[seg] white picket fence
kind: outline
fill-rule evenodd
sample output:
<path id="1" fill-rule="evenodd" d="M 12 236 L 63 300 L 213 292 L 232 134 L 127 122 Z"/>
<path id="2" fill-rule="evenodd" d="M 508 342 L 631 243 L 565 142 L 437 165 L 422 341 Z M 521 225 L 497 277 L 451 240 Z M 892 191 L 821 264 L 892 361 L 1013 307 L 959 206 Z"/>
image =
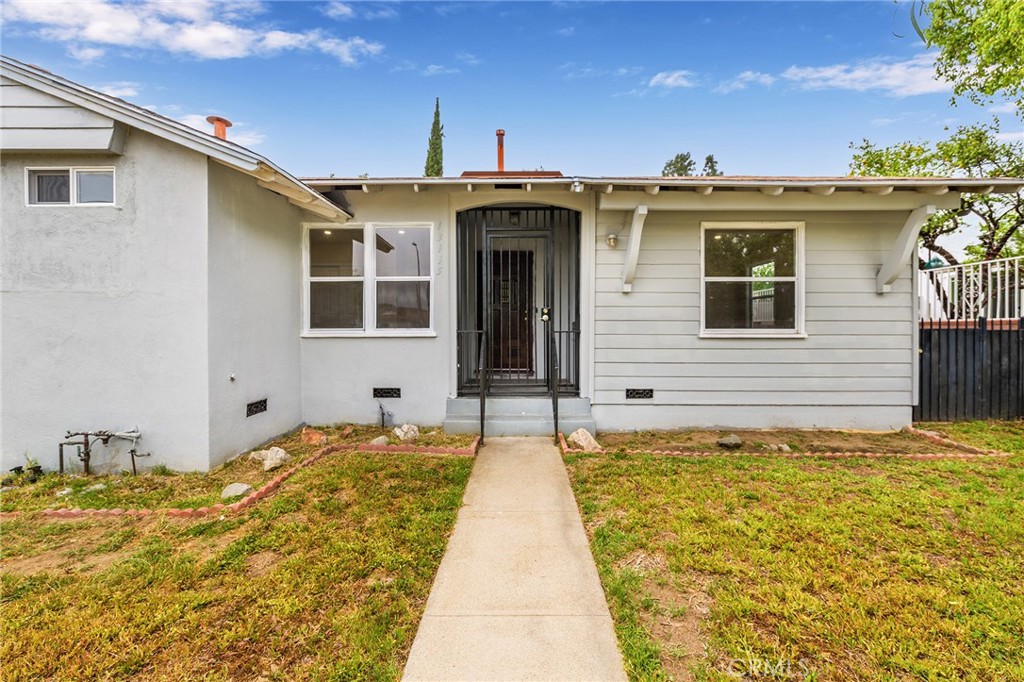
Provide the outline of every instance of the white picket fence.
<path id="1" fill-rule="evenodd" d="M 1024 282 L 1024 257 L 1014 257 L 918 271 L 919 281 L 918 291 L 920 320 L 974 320 L 980 317 L 991 319 L 1015 319 L 1024 317 L 1024 299 L 1021 287 Z"/>

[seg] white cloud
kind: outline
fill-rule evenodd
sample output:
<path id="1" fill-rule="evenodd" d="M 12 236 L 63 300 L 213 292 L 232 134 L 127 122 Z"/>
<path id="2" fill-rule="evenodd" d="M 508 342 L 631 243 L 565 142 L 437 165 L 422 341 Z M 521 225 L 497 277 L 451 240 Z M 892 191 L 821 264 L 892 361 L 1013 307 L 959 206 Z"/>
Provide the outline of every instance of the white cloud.
<path id="1" fill-rule="evenodd" d="M 697 83 L 694 79 L 695 74 L 687 70 L 676 70 L 674 71 L 663 71 L 658 73 L 650 79 L 647 85 L 652 88 L 661 88 L 670 89 L 694 87 Z"/>
<path id="2" fill-rule="evenodd" d="M 483 61 L 475 55 L 471 53 L 461 52 L 456 54 L 456 59 L 468 65 L 473 66 L 479 65 Z"/>
<path id="3" fill-rule="evenodd" d="M 995 135 L 996 139 L 1001 142 L 1016 143 L 1024 143 L 1024 131 L 1014 131 L 1010 132 L 1000 132 Z"/>
<path id="4" fill-rule="evenodd" d="M 329 18 L 341 20 L 352 19 L 355 15 L 355 10 L 348 4 L 336 0 L 332 0 L 323 9 L 323 13 Z"/>
<path id="5" fill-rule="evenodd" d="M 94 89 L 107 95 L 119 98 L 129 98 L 139 95 L 138 82 L 120 81 L 98 86 L 94 86 Z"/>
<path id="6" fill-rule="evenodd" d="M 804 89 L 813 90 L 838 89 L 862 92 L 876 90 L 893 97 L 899 97 L 946 92 L 950 90 L 949 84 L 936 77 L 932 57 L 927 54 L 921 54 L 911 59 L 898 62 L 876 59 L 853 64 L 839 64 L 821 67 L 810 67 L 790 66 L 780 76 Z"/>
<path id="7" fill-rule="evenodd" d="M 602 68 L 594 67 L 590 64 L 580 64 L 573 62 L 567 62 L 557 68 L 562 72 L 562 77 L 569 80 L 578 79 L 614 76 L 621 77 L 638 75 L 643 69 L 639 67 L 634 67 Z"/>
<path id="8" fill-rule="evenodd" d="M 81 61 L 90 61 L 103 55 L 102 45 L 164 50 L 203 59 L 225 59 L 271 55 L 285 51 L 318 51 L 350 65 L 383 52 L 383 45 L 359 37 L 337 38 L 318 30 L 291 32 L 253 24 L 252 19 L 265 11 L 263 3 L 244 0 L 217 2 L 213 0 L 195 0 L 188 2 L 171 2 L 152 0 L 130 3 L 113 0 L 50 0 L 39 2 L 28 0 L 5 0 L 3 7 L 3 22 L 35 25 L 40 36 L 46 39 L 70 44 L 69 53 Z"/>
<path id="9" fill-rule="evenodd" d="M 1017 103 L 1013 102 L 1006 102 L 1001 104 L 990 106 L 989 111 L 993 113 L 1015 113 L 1017 110 Z"/>
<path id="10" fill-rule="evenodd" d="M 459 69 L 455 68 L 446 67 L 442 65 L 432 64 L 429 65 L 423 70 L 422 75 L 427 76 L 431 76 L 451 74 L 459 73 Z"/>
<path id="11" fill-rule="evenodd" d="M 572 37 L 575 33 L 575 27 L 565 27 L 557 30 L 556 33 L 561 36 L 566 37 Z"/>
<path id="12" fill-rule="evenodd" d="M 67 54 L 83 64 L 91 64 L 105 55 L 105 50 L 99 48 L 75 46 L 68 46 Z"/>
<path id="13" fill-rule="evenodd" d="M 372 10 L 364 10 L 362 13 L 362 18 L 369 20 L 386 19 L 392 19 L 398 17 L 398 12 L 394 7 L 385 5 Z"/>
<path id="14" fill-rule="evenodd" d="M 765 86 L 771 86 L 777 79 L 773 76 L 766 73 L 748 70 L 741 73 L 734 78 L 718 85 L 713 91 L 720 94 L 727 94 L 736 91 L 746 89 L 749 85 L 754 84 Z"/>

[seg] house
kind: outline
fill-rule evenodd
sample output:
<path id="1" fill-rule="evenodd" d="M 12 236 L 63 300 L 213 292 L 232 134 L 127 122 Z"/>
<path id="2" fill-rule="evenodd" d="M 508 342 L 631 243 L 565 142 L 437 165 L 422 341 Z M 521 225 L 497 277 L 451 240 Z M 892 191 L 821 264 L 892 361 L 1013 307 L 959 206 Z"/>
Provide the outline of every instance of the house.
<path id="1" fill-rule="evenodd" d="M 4 469 L 21 463 L 26 453 L 52 468 L 65 431 L 138 428 L 150 463 L 201 471 L 300 423 L 376 422 L 383 418 L 469 431 L 478 429 L 483 389 L 488 433 L 551 433 L 556 403 L 561 431 L 581 425 L 607 430 L 701 426 L 898 428 L 910 422 L 916 391 L 915 279 L 910 261 L 919 228 L 933 209 L 957 207 L 961 191 L 1017 189 L 1020 179 L 716 177 L 684 178 L 578 177 L 542 172 L 483 171 L 450 178 L 311 178 L 300 181 L 259 154 L 5 57 L 0 82 L 2 209 L 2 452 Z M 125 468 L 127 444 L 116 439 L 93 455 L 109 467 Z"/>

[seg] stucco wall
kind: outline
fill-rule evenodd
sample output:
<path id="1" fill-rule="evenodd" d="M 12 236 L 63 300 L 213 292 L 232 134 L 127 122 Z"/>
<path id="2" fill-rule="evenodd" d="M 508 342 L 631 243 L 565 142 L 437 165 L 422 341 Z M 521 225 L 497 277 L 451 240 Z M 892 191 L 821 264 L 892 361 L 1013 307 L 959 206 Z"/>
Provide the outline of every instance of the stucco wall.
<path id="1" fill-rule="evenodd" d="M 143 435 L 139 450 L 153 452 L 153 458 L 139 461 L 146 466 L 163 463 L 176 469 L 205 469 L 208 465 L 206 276 L 207 158 L 134 130 L 129 135 L 124 156 L 86 156 L 5 154 L 0 162 L 2 262 L 2 431 L 0 445 L 3 470 L 22 463 L 27 453 L 49 469 L 57 466 L 57 445 L 66 430 L 125 429 L 137 426 Z M 116 166 L 116 207 L 26 207 L 25 202 L 25 166 L 86 164 Z M 110 448 L 98 447 L 92 460 L 98 469 L 130 468 L 126 442 L 112 441 Z"/>
<path id="2" fill-rule="evenodd" d="M 257 186 L 253 179 L 215 162 L 209 162 L 209 344 L 210 452 L 211 466 L 215 466 L 235 454 L 296 426 L 302 421 L 299 332 L 301 323 L 301 222 L 303 213 L 278 195 Z M 268 402 L 268 411 L 246 418 L 246 404 L 265 398 Z"/>
<path id="3" fill-rule="evenodd" d="M 597 240 L 594 415 L 600 428 L 611 430 L 713 426 L 758 428 L 769 427 L 834 427 L 876 429 L 900 428 L 910 422 L 913 387 L 913 303 L 909 265 L 885 295 L 875 293 L 875 276 L 906 219 L 907 212 L 888 211 L 682 212 L 659 211 L 650 213 L 644 229 L 632 293 L 620 292 L 624 248 L 611 249 L 601 240 Z M 801 221 L 805 223 L 806 289 L 806 339 L 700 338 L 700 222 L 705 221 Z M 617 230 L 622 244 L 628 239 L 628 223 L 621 212 L 606 211 L 599 214 L 598 234 Z M 654 400 L 625 400 L 625 388 L 654 388 Z"/>
<path id="4" fill-rule="evenodd" d="M 452 346 L 448 251 L 453 229 L 448 218 L 448 196 L 442 191 L 414 194 L 410 188 L 367 194 L 348 192 L 355 225 L 370 222 L 433 222 L 435 227 L 432 247 L 434 326 L 436 336 L 423 338 L 302 338 L 302 384 L 304 421 L 316 424 L 350 421 L 372 423 L 379 419 L 378 402 L 372 396 L 372 387 L 398 387 L 402 389 L 402 398 L 381 400 L 394 415 L 396 422 L 412 422 L 424 425 L 438 425 L 444 420 Z"/>

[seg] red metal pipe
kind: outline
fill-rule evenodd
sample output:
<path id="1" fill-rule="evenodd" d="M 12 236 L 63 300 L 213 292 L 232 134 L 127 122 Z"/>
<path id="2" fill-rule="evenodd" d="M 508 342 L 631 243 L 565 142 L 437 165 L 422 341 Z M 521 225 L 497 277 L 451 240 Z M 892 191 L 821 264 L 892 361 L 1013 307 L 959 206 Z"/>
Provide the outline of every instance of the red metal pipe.
<path id="1" fill-rule="evenodd" d="M 214 126 L 214 136 L 225 141 L 227 137 L 226 129 L 232 126 L 232 123 L 227 119 L 219 116 L 211 115 L 205 119 Z"/>
<path id="2" fill-rule="evenodd" d="M 504 172 L 504 139 L 505 131 L 501 129 L 496 130 L 497 142 L 497 168 L 498 172 Z"/>

